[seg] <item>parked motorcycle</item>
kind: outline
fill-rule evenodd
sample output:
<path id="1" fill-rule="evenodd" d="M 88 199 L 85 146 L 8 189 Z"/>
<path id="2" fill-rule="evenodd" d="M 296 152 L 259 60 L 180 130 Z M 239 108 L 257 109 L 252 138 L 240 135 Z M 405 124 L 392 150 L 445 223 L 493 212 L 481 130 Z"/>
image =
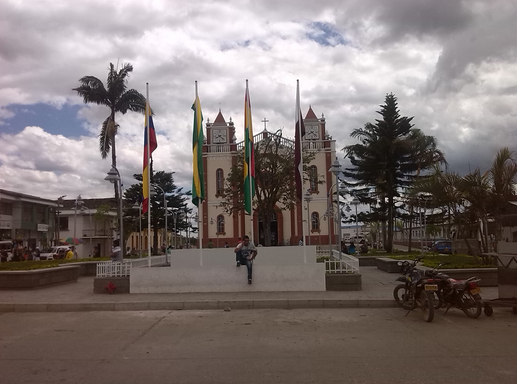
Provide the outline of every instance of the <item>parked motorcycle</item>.
<path id="1" fill-rule="evenodd" d="M 447 274 L 437 271 L 444 264 L 440 264 L 437 268 L 425 271 L 425 275 L 431 279 L 438 285 L 437 295 L 439 300 L 438 307 L 447 306 L 445 313 L 453 306 L 463 311 L 469 318 L 476 318 L 480 316 L 482 311 L 482 300 L 480 295 L 481 289 L 476 285 L 480 280 L 474 277 L 464 280 L 457 280 L 450 278 Z"/>
<path id="2" fill-rule="evenodd" d="M 399 261 L 398 265 L 403 276 L 396 279 L 404 283 L 395 287 L 393 292 L 394 298 L 398 305 L 409 311 L 413 310 L 418 306 L 422 311 L 425 322 L 432 322 L 434 315 L 434 299 L 433 301 L 434 292 L 438 292 L 438 285 L 433 283 L 418 270 L 416 268 L 417 263 L 422 259 L 417 257 L 412 263 L 408 261 Z"/>

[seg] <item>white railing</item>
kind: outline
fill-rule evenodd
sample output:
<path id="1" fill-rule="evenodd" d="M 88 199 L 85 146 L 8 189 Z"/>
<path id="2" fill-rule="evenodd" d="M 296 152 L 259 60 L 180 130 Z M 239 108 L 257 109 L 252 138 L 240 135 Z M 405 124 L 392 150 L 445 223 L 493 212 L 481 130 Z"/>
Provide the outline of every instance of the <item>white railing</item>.
<path id="1" fill-rule="evenodd" d="M 356 257 L 347 254 L 341 253 L 341 259 L 338 251 L 333 249 L 331 256 L 330 255 L 331 260 L 326 261 L 326 272 L 333 273 L 350 273 L 359 272 L 359 261 Z"/>
<path id="2" fill-rule="evenodd" d="M 131 271 L 132 263 L 126 261 L 120 262 L 107 261 L 103 262 L 97 262 L 97 270 L 96 277 L 120 277 L 129 276 Z"/>
<path id="3" fill-rule="evenodd" d="M 117 277 L 130 276 L 132 268 L 148 267 L 149 263 L 148 258 L 142 258 L 138 259 L 129 259 L 122 262 L 112 262 L 114 261 L 98 262 L 97 265 L 97 270 L 96 277 Z M 151 257 L 151 267 L 165 263 L 166 259 L 165 255 Z"/>
<path id="4" fill-rule="evenodd" d="M 333 250 L 337 250 L 337 246 L 333 245 L 332 244 L 329 248 L 328 244 L 327 246 L 317 246 L 316 250 L 316 254 L 318 258 L 319 257 L 325 256 L 330 257 Z"/>
<path id="5" fill-rule="evenodd" d="M 150 264 L 148 258 L 141 258 L 139 259 L 135 259 L 127 260 L 132 263 L 133 268 L 138 267 L 146 267 Z M 157 256 L 152 256 L 151 259 L 151 266 L 153 266 L 165 263 L 166 261 L 165 255 L 161 255 Z"/>

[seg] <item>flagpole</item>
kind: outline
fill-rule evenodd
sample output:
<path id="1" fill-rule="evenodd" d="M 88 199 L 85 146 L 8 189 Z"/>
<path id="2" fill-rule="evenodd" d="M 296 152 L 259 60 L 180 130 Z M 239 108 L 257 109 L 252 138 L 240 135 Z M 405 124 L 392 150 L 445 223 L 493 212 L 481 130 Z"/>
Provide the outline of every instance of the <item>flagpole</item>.
<path id="1" fill-rule="evenodd" d="M 253 200 L 252 179 L 252 175 L 251 168 L 252 164 L 251 155 L 250 157 L 248 167 L 249 191 L 250 189 L 250 213 L 251 235 L 251 242 L 254 244 L 253 210 Z M 254 144 L 253 139 L 252 124 L 251 105 L 249 97 L 248 79 L 246 79 L 246 92 L 247 102 L 249 106 L 249 110 L 250 116 L 249 115 L 250 123 L 249 131 L 251 135 L 250 139 L 252 147 Z M 255 148 L 250 148 L 250 155 L 254 149 Z"/>
<path id="2" fill-rule="evenodd" d="M 305 226 L 303 223 L 303 171 L 303 146 L 301 132 L 301 121 L 300 98 L 299 85 L 299 81 L 297 78 L 296 103 L 296 112 L 295 121 L 298 125 L 298 140 L 300 144 L 300 163 L 299 167 L 301 167 L 300 173 L 301 179 L 301 187 L 302 191 L 300 199 L 300 204 L 302 223 L 302 234 L 303 244 L 304 264 L 308 263 L 307 262 L 306 239 L 306 235 Z"/>
<path id="3" fill-rule="evenodd" d="M 203 220 L 202 215 L 202 211 L 203 199 L 201 198 L 199 199 L 198 212 L 198 244 L 200 255 L 200 266 L 203 266 L 203 255 L 202 238 L 203 240 L 202 231 L 202 224 Z M 195 91 L 196 101 L 198 98 L 198 85 L 196 80 L 195 82 Z M 204 183 L 204 180 L 200 180 L 201 183 Z M 202 130 L 203 128 L 201 125 L 200 129 Z M 203 159 L 200 160 L 203 161 Z M 201 226 L 200 224 L 201 221 Z"/>
<path id="4" fill-rule="evenodd" d="M 148 168 L 147 175 L 147 179 L 143 182 L 147 182 L 148 198 L 147 197 L 148 229 L 148 267 L 151 268 L 151 216 L 151 191 L 150 156 L 150 113 L 149 90 L 149 83 L 146 83 L 146 125 L 147 123 L 146 132 L 146 137 L 147 145 L 145 149 L 146 153 Z"/>

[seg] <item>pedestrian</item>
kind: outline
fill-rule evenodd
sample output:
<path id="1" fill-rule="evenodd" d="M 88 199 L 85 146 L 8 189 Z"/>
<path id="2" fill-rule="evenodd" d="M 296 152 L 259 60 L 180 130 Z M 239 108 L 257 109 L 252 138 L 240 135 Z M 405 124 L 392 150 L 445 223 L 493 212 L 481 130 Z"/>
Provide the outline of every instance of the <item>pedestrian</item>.
<path id="1" fill-rule="evenodd" d="M 240 253 L 236 253 L 236 266 L 239 267 L 240 267 Z M 239 237 L 238 240 L 238 242 L 236 246 L 237 248 L 242 242 L 241 237 Z"/>
<path id="2" fill-rule="evenodd" d="M 209 239 L 209 241 L 207 245 L 207 248 L 211 249 L 214 248 L 214 244 L 212 240 L 213 239 Z"/>
<path id="3" fill-rule="evenodd" d="M 71 248 L 69 248 L 66 254 L 65 259 L 70 260 L 68 259 L 73 259 L 74 257 L 74 253 Z"/>
<path id="4" fill-rule="evenodd" d="M 73 246 L 71 247 L 73 254 L 73 259 L 78 259 L 78 254 L 76 249 L 75 246 Z"/>
<path id="5" fill-rule="evenodd" d="M 299 246 L 303 246 L 303 241 L 304 240 L 300 239 L 298 244 Z"/>
<path id="6" fill-rule="evenodd" d="M 122 260 L 121 253 L 122 251 L 120 245 L 120 241 L 121 240 L 117 239 L 113 241 L 113 245 L 111 255 L 111 260 L 114 261 L 120 261 Z"/>
<path id="7" fill-rule="evenodd" d="M 224 248 L 229 248 L 229 246 L 228 242 L 225 242 Z"/>
<path id="8" fill-rule="evenodd" d="M 247 272 L 248 284 L 252 284 L 252 269 L 253 261 L 258 253 L 256 248 L 254 244 L 250 242 L 249 237 L 245 235 L 241 243 L 237 245 L 234 251 L 240 258 L 240 263 L 236 266 L 240 266 L 240 264 L 246 264 L 247 268 Z"/>
<path id="9" fill-rule="evenodd" d="M 356 252 L 356 250 L 355 245 L 353 241 L 351 241 L 349 246 L 348 248 L 349 254 L 355 254 Z"/>

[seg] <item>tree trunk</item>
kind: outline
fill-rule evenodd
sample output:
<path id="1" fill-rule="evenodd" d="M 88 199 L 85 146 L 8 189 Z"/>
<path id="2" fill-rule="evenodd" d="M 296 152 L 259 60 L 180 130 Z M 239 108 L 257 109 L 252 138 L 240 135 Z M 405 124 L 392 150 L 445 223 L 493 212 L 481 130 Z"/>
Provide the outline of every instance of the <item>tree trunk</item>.
<path id="1" fill-rule="evenodd" d="M 387 222 L 388 228 L 388 232 L 386 248 L 385 248 L 388 253 L 391 253 L 393 250 L 393 208 L 394 210 L 393 203 L 393 198 L 390 194 L 390 196 L 388 196 L 388 218 Z"/>
<path id="2" fill-rule="evenodd" d="M 410 213 L 409 226 L 408 245 L 408 252 L 411 252 L 412 248 L 412 237 L 413 219 L 413 207 L 411 204 L 410 209 Z"/>
<path id="3" fill-rule="evenodd" d="M 271 246 L 271 227 L 270 229 L 271 221 L 271 215 L 267 215 L 268 218 L 264 217 L 263 220 L 263 224 L 264 242 L 264 246 L 268 247 Z"/>
<path id="4" fill-rule="evenodd" d="M 116 133 L 115 129 L 113 129 L 112 136 L 111 150 L 112 162 L 112 166 L 116 168 L 117 164 L 116 157 L 116 147 L 115 143 L 116 139 Z M 115 197 L 115 201 L 118 208 L 119 205 L 119 193 L 118 184 L 116 181 L 114 184 Z M 115 127 L 114 113 L 112 111 L 111 119 L 113 123 L 113 127 Z"/>

